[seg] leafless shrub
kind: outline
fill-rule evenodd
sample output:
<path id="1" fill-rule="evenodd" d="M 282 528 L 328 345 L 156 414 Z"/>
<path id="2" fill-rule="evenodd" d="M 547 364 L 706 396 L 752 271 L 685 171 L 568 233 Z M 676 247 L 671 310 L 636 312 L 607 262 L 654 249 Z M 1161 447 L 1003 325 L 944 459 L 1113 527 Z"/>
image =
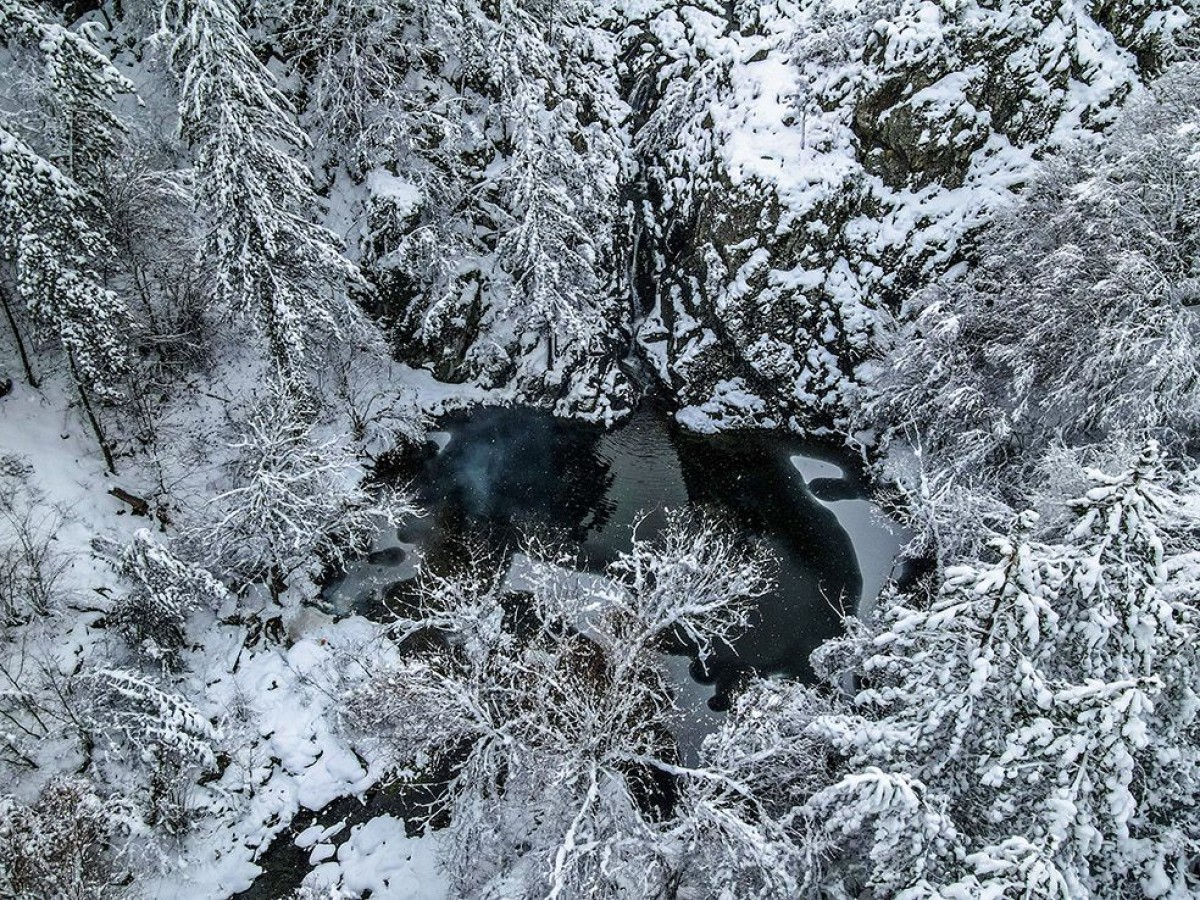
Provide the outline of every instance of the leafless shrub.
<path id="1" fill-rule="evenodd" d="M 28 482 L 30 471 L 27 462 L 11 457 L 0 457 L 0 625 L 11 626 L 23 623 L 50 610 L 59 594 L 62 576 L 69 562 L 53 543 L 62 519 L 59 511 L 41 501 L 36 491 Z"/>
<path id="2" fill-rule="evenodd" d="M 33 804 L 24 804 L 10 797 L 0 798 L 0 895 L 17 900 L 44 900 L 51 897 L 66 900 L 93 900 L 117 895 L 120 871 L 117 844 L 123 825 L 120 807 L 99 796 L 86 781 L 57 777 L 47 785 Z"/>

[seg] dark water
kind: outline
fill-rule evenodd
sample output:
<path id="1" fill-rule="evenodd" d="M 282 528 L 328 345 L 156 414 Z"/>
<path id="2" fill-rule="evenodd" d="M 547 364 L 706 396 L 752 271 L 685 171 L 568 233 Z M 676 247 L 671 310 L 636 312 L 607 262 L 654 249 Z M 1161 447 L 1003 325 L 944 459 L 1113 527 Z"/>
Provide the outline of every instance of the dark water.
<path id="1" fill-rule="evenodd" d="M 793 439 L 757 432 L 696 437 L 679 431 L 664 411 L 645 403 L 628 423 L 611 433 L 526 408 L 481 408 L 447 418 L 440 425 L 443 448 L 425 462 L 413 485 L 429 515 L 400 532 L 401 549 L 387 547 L 329 594 L 336 604 L 368 615 L 393 586 L 413 576 L 414 548 L 432 565 L 451 555 L 464 533 L 474 533 L 496 548 L 516 548 L 523 533 L 549 534 L 577 550 L 582 568 L 597 570 L 632 543 L 632 524 L 645 513 L 638 536 L 649 537 L 663 524 L 663 509 L 691 507 L 711 510 L 765 544 L 778 560 L 778 588 L 760 602 L 752 628 L 708 662 L 706 671 L 693 662 L 688 683 L 686 658 L 669 662 L 681 682 L 681 705 L 693 707 L 700 731 L 709 708 L 721 710 L 745 673 L 813 678 L 808 657 L 819 644 L 840 632 L 840 610 L 853 611 L 861 598 L 863 579 L 854 544 L 871 548 L 873 570 L 890 565 L 899 539 L 875 537 L 867 542 L 852 539 L 835 510 L 866 506 L 866 489 L 850 460 Z M 805 481 L 796 465 L 836 477 Z M 861 514 L 851 531 L 864 528 Z"/>

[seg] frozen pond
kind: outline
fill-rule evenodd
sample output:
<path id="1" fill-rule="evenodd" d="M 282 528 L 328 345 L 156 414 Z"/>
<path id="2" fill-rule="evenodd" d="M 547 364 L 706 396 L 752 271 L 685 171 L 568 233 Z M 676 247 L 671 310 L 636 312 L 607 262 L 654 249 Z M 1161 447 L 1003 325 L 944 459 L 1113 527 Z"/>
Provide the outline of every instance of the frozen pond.
<path id="1" fill-rule="evenodd" d="M 718 719 L 739 679 L 749 672 L 811 679 L 809 655 L 820 643 L 840 632 L 841 613 L 871 603 L 888 576 L 904 537 L 877 512 L 852 460 L 785 436 L 757 431 L 699 437 L 679 430 L 664 411 L 646 402 L 626 425 L 610 432 L 525 408 L 480 408 L 444 419 L 413 485 L 429 515 L 394 534 L 382 535 L 375 552 L 325 592 L 336 611 L 381 614 L 385 597 L 413 577 L 417 558 L 444 555 L 465 532 L 508 550 L 531 530 L 567 543 L 579 554 L 581 568 L 596 571 L 631 543 L 633 522 L 646 513 L 639 535 L 648 537 L 663 524 L 663 509 L 691 507 L 712 511 L 765 543 L 778 560 L 778 588 L 760 601 L 753 627 L 711 660 L 706 670 L 684 656 L 669 659 L 687 715 L 678 732 L 686 756 Z"/>

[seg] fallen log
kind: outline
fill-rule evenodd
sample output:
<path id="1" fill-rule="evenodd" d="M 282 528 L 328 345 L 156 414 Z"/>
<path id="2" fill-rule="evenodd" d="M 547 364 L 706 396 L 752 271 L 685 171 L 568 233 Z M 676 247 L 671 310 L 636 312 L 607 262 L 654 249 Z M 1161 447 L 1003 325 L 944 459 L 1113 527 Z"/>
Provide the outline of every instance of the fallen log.
<path id="1" fill-rule="evenodd" d="M 113 487 L 107 492 L 111 495 L 130 506 L 133 515 L 148 517 L 150 513 L 150 506 L 148 501 L 129 492 L 119 487 Z"/>

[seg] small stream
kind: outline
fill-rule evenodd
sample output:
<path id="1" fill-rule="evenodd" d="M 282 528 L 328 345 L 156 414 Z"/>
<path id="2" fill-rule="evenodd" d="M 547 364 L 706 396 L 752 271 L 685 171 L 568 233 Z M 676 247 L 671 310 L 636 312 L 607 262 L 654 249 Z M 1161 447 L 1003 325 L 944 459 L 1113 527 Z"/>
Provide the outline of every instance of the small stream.
<path id="1" fill-rule="evenodd" d="M 790 437 L 758 431 L 701 437 L 681 431 L 663 408 L 647 400 L 626 424 L 610 432 L 527 408 L 478 408 L 444 418 L 412 485 L 428 515 L 397 532 L 381 535 L 374 553 L 325 590 L 325 598 L 336 613 L 385 617 L 388 600 L 416 575 L 416 562 L 450 553 L 463 534 L 471 533 L 498 549 L 511 552 L 526 532 L 552 536 L 577 551 L 581 568 L 596 572 L 631 544 L 633 524 L 644 516 L 638 536 L 649 537 L 664 523 L 663 509 L 687 507 L 712 511 L 765 544 L 778 560 L 777 589 L 760 601 L 753 626 L 703 667 L 684 656 L 664 660 L 674 675 L 685 714 L 677 732 L 684 758 L 693 758 L 701 738 L 715 727 L 739 682 L 751 673 L 813 679 L 808 657 L 818 645 L 841 631 L 841 614 L 870 604 L 888 577 L 905 536 L 879 516 L 852 459 Z"/>

